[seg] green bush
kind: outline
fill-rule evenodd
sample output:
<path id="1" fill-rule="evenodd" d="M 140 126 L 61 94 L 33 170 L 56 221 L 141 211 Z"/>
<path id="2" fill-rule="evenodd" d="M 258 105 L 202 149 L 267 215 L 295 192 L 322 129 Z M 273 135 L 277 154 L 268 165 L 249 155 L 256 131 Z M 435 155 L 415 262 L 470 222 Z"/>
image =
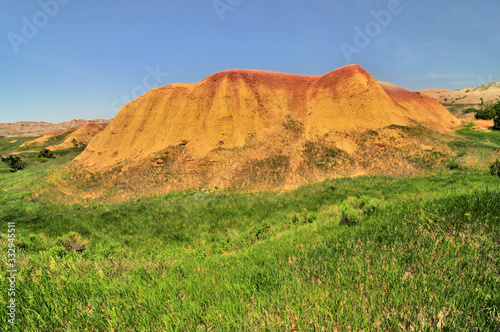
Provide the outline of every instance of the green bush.
<path id="1" fill-rule="evenodd" d="M 476 120 L 477 119 L 486 120 L 491 120 L 494 118 L 494 114 L 493 110 L 489 107 L 488 107 L 483 110 L 477 111 L 475 115 Z"/>
<path id="2" fill-rule="evenodd" d="M 350 226 L 354 226 L 358 224 L 360 220 L 359 214 L 358 216 L 359 211 L 353 210 L 348 210 L 346 211 L 341 211 L 341 216 L 339 225 L 343 226 L 344 225 Z"/>
<path id="3" fill-rule="evenodd" d="M 455 161 L 450 161 L 447 166 L 450 170 L 460 169 L 460 165 Z"/>
<path id="4" fill-rule="evenodd" d="M 477 119 L 490 120 L 494 120 L 495 124 L 494 129 L 500 129 L 500 102 L 496 102 L 498 103 L 491 105 L 487 107 L 483 110 L 479 111 L 475 114 L 475 118 Z"/>
<path id="5" fill-rule="evenodd" d="M 500 130 L 500 101 L 495 104 L 491 106 L 494 110 L 495 115 L 494 116 L 493 121 L 494 119 L 494 124 L 493 129 L 496 130 Z"/>
<path id="6" fill-rule="evenodd" d="M 11 155 L 5 158 L 2 156 L 1 158 L 2 162 L 6 163 L 11 169 L 12 172 L 16 172 L 23 169 L 27 166 L 26 162 L 22 160 L 20 156 L 16 155 Z"/>
<path id="7" fill-rule="evenodd" d="M 38 155 L 39 158 L 47 158 L 54 159 L 55 157 L 54 153 L 50 150 L 46 148 L 45 148 L 41 150 Z"/>
<path id="8" fill-rule="evenodd" d="M 490 166 L 490 171 L 491 175 L 495 175 L 500 177 L 500 160 L 498 159 L 495 160 Z"/>
<path id="9" fill-rule="evenodd" d="M 87 143 L 83 141 L 79 141 L 74 138 L 72 140 L 72 144 L 73 144 L 75 148 L 84 147 L 84 149 L 87 145 Z"/>

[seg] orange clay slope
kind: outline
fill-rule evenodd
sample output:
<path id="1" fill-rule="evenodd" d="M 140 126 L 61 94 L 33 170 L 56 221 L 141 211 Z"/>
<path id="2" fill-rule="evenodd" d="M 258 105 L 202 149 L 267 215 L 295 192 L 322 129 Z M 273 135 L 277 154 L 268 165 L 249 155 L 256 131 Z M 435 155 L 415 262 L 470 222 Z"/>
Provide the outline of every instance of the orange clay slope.
<path id="1" fill-rule="evenodd" d="M 381 128 L 391 125 L 408 125 L 419 124 L 435 130 L 444 131 L 452 127 L 457 120 L 437 100 L 387 84 L 380 84 L 360 66 L 350 65 L 321 76 L 304 76 L 252 70 L 230 70 L 214 74 L 196 84 L 175 84 L 154 89 L 124 106 L 107 128 L 93 138 L 83 153 L 75 159 L 75 164 L 83 166 L 92 171 L 104 170 L 117 165 L 142 160 L 170 147 L 182 144 L 193 158 L 200 158 L 217 148 L 229 149 L 243 146 L 249 137 L 262 141 L 281 128 L 287 116 L 304 125 L 303 137 L 317 137 L 330 132 L 349 131 L 361 128 L 370 129 Z"/>

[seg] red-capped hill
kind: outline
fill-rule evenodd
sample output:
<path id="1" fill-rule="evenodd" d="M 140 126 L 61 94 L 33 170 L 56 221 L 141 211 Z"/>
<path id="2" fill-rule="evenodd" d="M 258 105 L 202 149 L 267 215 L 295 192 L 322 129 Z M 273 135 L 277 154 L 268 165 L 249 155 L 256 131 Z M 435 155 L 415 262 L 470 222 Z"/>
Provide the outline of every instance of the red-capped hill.
<path id="1" fill-rule="evenodd" d="M 348 131 L 360 128 L 381 128 L 391 125 L 409 125 L 417 123 L 435 130 L 444 130 L 451 127 L 456 119 L 441 105 L 417 94 L 401 89 L 379 84 L 367 71 L 356 65 L 348 65 L 322 76 L 305 76 L 255 70 L 230 70 L 216 73 L 195 84 L 176 84 L 154 89 L 124 106 L 108 127 L 91 140 L 86 150 L 74 161 L 78 164 L 96 170 L 102 170 L 125 162 L 142 160 L 168 148 L 182 143 L 193 158 L 200 158 L 217 148 L 231 149 L 244 146 L 249 137 L 264 144 L 265 138 L 281 129 L 285 118 L 290 118 L 304 125 L 303 137 L 313 137 L 335 131 Z"/>
<path id="2" fill-rule="evenodd" d="M 331 72 L 319 78 L 309 87 L 308 96 L 308 111 L 307 126 L 309 130 L 318 130 L 322 133 L 332 130 L 351 130 L 357 128 L 379 128 L 394 124 L 402 125 L 407 123 L 401 110 L 385 92 L 375 79 L 371 75 L 358 65 L 350 65 Z"/>

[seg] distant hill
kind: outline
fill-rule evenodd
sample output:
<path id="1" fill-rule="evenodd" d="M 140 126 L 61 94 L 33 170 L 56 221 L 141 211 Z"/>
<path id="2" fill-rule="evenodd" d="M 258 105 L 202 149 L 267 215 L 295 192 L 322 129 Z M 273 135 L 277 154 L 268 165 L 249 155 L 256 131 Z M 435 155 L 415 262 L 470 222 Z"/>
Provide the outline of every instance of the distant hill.
<path id="1" fill-rule="evenodd" d="M 492 82 L 480 85 L 477 86 L 473 88 L 474 91 L 479 90 L 483 90 L 491 88 L 500 88 L 500 81 L 495 81 L 497 82 Z"/>
<path id="2" fill-rule="evenodd" d="M 74 141 L 82 145 L 86 145 L 90 140 L 92 138 L 100 132 L 106 126 L 91 122 L 87 122 L 87 123 L 77 128 L 72 128 L 62 133 L 48 134 L 42 136 L 26 142 L 19 147 L 37 147 L 44 146 L 50 144 L 56 140 L 58 135 L 61 135 L 71 130 L 71 132 L 62 143 L 55 145 L 51 145 L 47 147 L 50 150 L 62 150 L 74 147 L 75 145 Z"/>
<path id="3" fill-rule="evenodd" d="M 103 126 L 107 126 L 112 120 L 100 119 L 88 120 L 78 119 L 65 122 L 57 123 L 56 124 L 47 122 L 42 122 L 24 121 L 12 123 L 0 123 L 0 136 L 23 137 L 34 137 L 51 134 L 58 134 L 71 129 L 75 129 L 89 123 L 94 123 Z"/>
<path id="4" fill-rule="evenodd" d="M 482 97 L 485 103 L 493 103 L 500 100 L 500 82 L 491 82 L 484 84 L 458 90 L 434 89 L 426 89 L 419 92 L 423 95 L 428 96 L 436 99 L 443 104 L 477 104 L 481 103 L 481 99 Z"/>

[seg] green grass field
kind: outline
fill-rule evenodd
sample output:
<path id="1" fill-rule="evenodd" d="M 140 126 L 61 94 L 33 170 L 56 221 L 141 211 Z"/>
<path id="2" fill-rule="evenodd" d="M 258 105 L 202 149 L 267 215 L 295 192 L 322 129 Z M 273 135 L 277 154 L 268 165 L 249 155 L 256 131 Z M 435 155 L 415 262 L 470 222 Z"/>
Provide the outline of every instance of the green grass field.
<path id="1" fill-rule="evenodd" d="M 496 132 L 475 132 L 469 126 L 450 135 L 448 145 L 454 150 L 456 167 L 433 169 L 420 176 L 372 176 L 330 179 L 286 192 L 237 193 L 220 190 L 205 193 L 195 190 L 141 198 L 114 204 L 106 200 L 78 204 L 53 204 L 32 196 L 34 190 L 52 187 L 50 176 L 78 154 L 79 150 L 67 151 L 54 160 L 39 160 L 32 154 L 24 154 L 29 167 L 13 174 L 3 165 L 0 169 L 0 238 L 2 275 L 0 324 L 12 331 L 357 331 L 500 331 L 500 177 L 491 176 L 487 167 L 500 152 L 500 134 Z M 8 323 L 7 306 L 10 301 L 8 275 L 8 222 L 16 222 L 16 253 L 15 326 Z M 17 148 L 0 140 L 0 149 L 7 152 Z"/>

